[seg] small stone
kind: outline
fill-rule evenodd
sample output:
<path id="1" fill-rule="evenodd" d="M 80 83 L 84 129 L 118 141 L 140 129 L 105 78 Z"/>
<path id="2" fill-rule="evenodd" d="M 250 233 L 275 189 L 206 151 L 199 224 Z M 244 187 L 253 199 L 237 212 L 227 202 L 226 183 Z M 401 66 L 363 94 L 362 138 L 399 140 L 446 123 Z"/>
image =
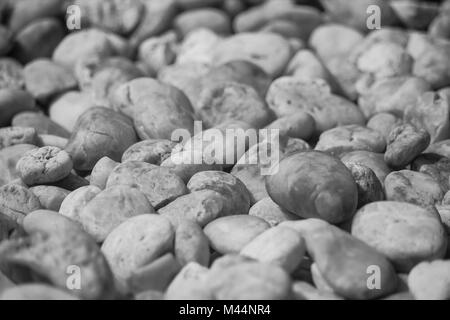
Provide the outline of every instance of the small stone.
<path id="1" fill-rule="evenodd" d="M 24 70 L 25 82 L 26 88 L 34 97 L 38 101 L 45 105 L 49 104 L 52 99 L 59 95 L 76 88 L 78 84 L 75 78 L 69 70 L 47 59 L 38 59 L 27 65 Z"/>
<path id="2" fill-rule="evenodd" d="M 38 198 L 43 208 L 44 209 L 56 212 L 60 210 L 61 205 L 64 200 L 70 193 L 70 191 L 58 187 L 52 186 L 36 186 L 29 189 L 38 197 Z"/>
<path id="3" fill-rule="evenodd" d="M 38 145 L 38 137 L 35 129 L 26 127 L 7 127 L 5 128 L 0 128 L 0 149 L 16 145 L 23 144 Z"/>
<path id="4" fill-rule="evenodd" d="M 290 228 L 278 226 L 270 229 L 262 233 L 245 246 L 240 253 L 241 255 L 249 257 L 265 263 L 269 263 L 280 266 L 289 273 L 293 272 L 300 264 L 302 260 L 306 250 L 305 244 L 303 238 L 296 232 Z"/>
<path id="5" fill-rule="evenodd" d="M 102 251 L 111 266 L 113 272 L 119 280 L 123 280 L 127 278 L 135 271 L 142 267 L 144 267 L 157 259 L 163 255 L 173 250 L 173 243 L 175 234 L 173 229 L 168 220 L 157 215 L 153 214 L 143 214 L 130 219 L 121 224 L 111 232 L 102 245 Z"/>
<path id="6" fill-rule="evenodd" d="M 107 188 L 113 186 L 119 185 L 136 188 L 142 192 L 147 198 L 151 205 L 157 210 L 167 205 L 179 197 L 188 193 L 186 186 L 182 180 L 168 169 L 141 162 L 127 162 L 118 166 L 111 172 L 106 185 Z"/>
<path id="7" fill-rule="evenodd" d="M 59 213 L 68 218 L 76 222 L 81 223 L 80 213 L 90 201 L 98 195 L 102 190 L 95 186 L 85 186 L 77 189 L 69 194 L 60 205 Z"/>
<path id="8" fill-rule="evenodd" d="M 407 124 L 394 128 L 391 132 L 388 139 L 388 146 L 385 155 L 385 162 L 391 167 L 395 169 L 402 169 L 412 162 L 416 157 L 426 150 L 430 143 L 430 136 L 426 130 L 418 129 L 411 125 Z"/>
<path id="9" fill-rule="evenodd" d="M 46 184 L 56 182 L 68 176 L 73 168 L 73 163 L 69 154 L 65 151 L 55 147 L 45 147 L 33 150 L 26 153 L 18 162 L 16 167 L 19 172 L 22 179 L 26 184 L 30 186 L 38 184 Z"/>
<path id="10" fill-rule="evenodd" d="M 217 219 L 207 225 L 204 229 L 204 231 L 210 242 L 212 248 L 222 254 L 238 254 L 247 245 L 260 234 L 269 229 L 269 225 L 263 220 L 252 216 L 244 215 L 237 215 Z"/>
<path id="11" fill-rule="evenodd" d="M 432 262 L 424 262 L 416 266 L 411 272 L 408 278 L 408 284 L 412 293 L 417 300 L 450 300 L 450 261 L 437 260 Z"/>
<path id="12" fill-rule="evenodd" d="M 140 215 L 154 213 L 155 211 L 146 198 L 138 189 L 119 185 L 118 186 L 110 187 L 101 192 L 90 201 L 79 214 L 80 220 L 85 230 L 95 238 L 99 242 L 103 242 L 113 230 L 122 223 L 131 218 Z"/>
<path id="13" fill-rule="evenodd" d="M 226 199 L 220 194 L 212 190 L 202 190 L 200 191 L 196 191 L 178 198 L 162 208 L 158 210 L 159 214 L 171 221 L 172 225 L 179 226 L 185 220 L 193 221 L 203 227 L 218 218 L 223 216 Z"/>
<path id="14" fill-rule="evenodd" d="M 102 157 L 104 158 L 100 159 L 92 170 L 90 180 L 90 184 L 98 187 L 101 189 L 105 189 L 106 187 L 109 176 L 113 171 L 120 163 L 117 162 L 107 157 Z"/>
<path id="15" fill-rule="evenodd" d="M 249 261 L 234 264 L 224 268 L 219 265 L 219 261 L 216 261 L 213 265 L 210 272 L 208 273 L 206 281 L 214 296 L 218 300 L 281 300 L 289 298 L 291 293 L 291 280 L 288 274 L 280 267 L 274 265 Z"/>
<path id="16" fill-rule="evenodd" d="M 357 185 L 358 189 L 358 208 L 360 208 L 367 204 L 378 201 L 382 201 L 385 197 L 383 187 L 381 183 L 373 171 L 369 168 L 363 165 L 356 163 L 350 163 L 352 162 L 346 164 L 347 168 L 350 170 Z"/>
<path id="17" fill-rule="evenodd" d="M 395 201 L 415 204 L 423 207 L 432 206 L 439 203 L 443 199 L 444 195 L 443 191 L 438 182 L 428 175 L 422 173 L 405 170 L 394 172 L 386 176 L 385 185 L 386 200 Z"/>
<path id="18" fill-rule="evenodd" d="M 208 269 L 194 262 L 191 262 L 182 269 L 169 286 L 165 294 L 165 299 L 170 300 L 181 300 L 185 299 L 192 300 L 211 300 L 214 298 L 211 290 L 207 285 L 207 279 Z"/>
<path id="19" fill-rule="evenodd" d="M 25 85 L 24 75 L 23 72 L 23 68 L 21 64 L 15 60 L 10 58 L 0 58 L 0 89 L 22 89 Z"/>
<path id="20" fill-rule="evenodd" d="M 58 124 L 53 121 L 48 117 L 41 113 L 33 112 L 23 112 L 16 115 L 12 120 L 12 125 L 18 127 L 25 127 L 34 128 L 38 134 L 43 135 L 52 135 L 64 138 L 70 138 L 70 133 L 65 129 Z"/>
<path id="21" fill-rule="evenodd" d="M 387 201 L 372 203 L 362 208 L 356 215 L 353 220 L 352 231 L 352 235 L 373 247 L 390 259 L 394 264 L 398 271 L 405 272 L 409 272 L 414 266 L 423 261 L 428 261 L 443 258 L 446 252 L 447 246 L 447 236 L 438 213 L 434 208 L 430 207 L 426 209 L 411 204 Z"/>
<path id="22" fill-rule="evenodd" d="M 252 62 L 258 65 L 268 74 L 273 77 L 280 76 L 289 62 L 292 54 L 289 43 L 282 37 L 276 34 L 268 33 L 242 33 L 230 37 L 225 40 L 220 42 L 213 51 L 213 60 L 215 64 L 223 64 L 235 60 L 244 60 Z M 267 46 L 266 43 L 271 43 L 271 46 Z"/>
<path id="23" fill-rule="evenodd" d="M 335 158 L 321 152 L 313 151 L 315 152 L 302 152 L 286 157 L 280 162 L 278 172 L 273 175 L 267 177 L 266 182 L 267 191 L 274 202 L 286 210 L 304 218 L 320 218 L 333 223 L 339 223 L 347 220 L 352 217 L 357 205 L 357 186 L 350 171 L 346 168 L 344 164 Z"/>
<path id="24" fill-rule="evenodd" d="M 377 132 L 371 129 L 365 127 L 354 125 L 344 126 L 329 130 L 322 133 L 316 146 L 315 150 L 326 152 L 337 157 L 341 154 L 356 151 L 368 151 L 378 153 L 384 152 L 386 147 L 386 143 L 382 136 Z"/>
<path id="25" fill-rule="evenodd" d="M 293 214 L 286 211 L 276 204 L 270 197 L 266 197 L 256 203 L 250 208 L 249 215 L 254 216 L 260 218 L 264 220 L 272 227 L 274 227 L 285 221 L 292 221 L 299 220 L 299 217 Z"/>
<path id="26" fill-rule="evenodd" d="M 34 211 L 38 210 L 42 208 L 42 206 L 37 196 L 35 196 L 33 192 L 26 188 L 22 186 L 14 184 L 10 184 L 4 186 L 0 188 L 0 212 L 5 215 L 14 222 L 20 225 L 26 215 Z"/>
<path id="27" fill-rule="evenodd" d="M 206 171 L 195 174 L 190 180 L 187 186 L 190 191 L 192 192 L 204 190 L 213 190 L 224 196 L 226 200 L 224 203 L 224 209 L 223 216 L 232 215 L 237 215 L 248 214 L 250 206 L 250 196 L 248 191 L 244 184 L 239 179 L 228 173 L 217 171 Z"/>
<path id="28" fill-rule="evenodd" d="M 209 265 L 210 257 L 209 241 L 202 229 L 198 224 L 192 221 L 187 220 L 181 222 L 175 230 L 175 239 L 174 250 L 177 261 L 183 266 L 187 265 L 192 262 L 194 262 L 206 267 Z"/>

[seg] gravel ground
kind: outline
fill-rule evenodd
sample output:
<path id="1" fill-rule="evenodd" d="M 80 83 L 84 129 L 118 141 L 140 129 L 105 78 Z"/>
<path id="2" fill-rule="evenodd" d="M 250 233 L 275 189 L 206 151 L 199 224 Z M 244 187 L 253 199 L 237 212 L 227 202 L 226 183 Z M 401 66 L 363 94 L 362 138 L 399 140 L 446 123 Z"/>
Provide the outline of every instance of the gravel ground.
<path id="1" fill-rule="evenodd" d="M 450 300 L 450 1 L 389 0 L 0 0 L 0 300 L 44 299 L 231 300 Z"/>

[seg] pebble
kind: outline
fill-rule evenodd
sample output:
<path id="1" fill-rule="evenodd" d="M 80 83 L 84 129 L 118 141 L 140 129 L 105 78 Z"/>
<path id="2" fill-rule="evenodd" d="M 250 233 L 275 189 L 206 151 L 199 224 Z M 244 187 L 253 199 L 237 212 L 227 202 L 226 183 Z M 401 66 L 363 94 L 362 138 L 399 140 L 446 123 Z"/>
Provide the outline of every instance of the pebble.
<path id="1" fill-rule="evenodd" d="M 333 289 L 336 294 L 348 299 L 374 299 L 388 295 L 395 291 L 398 283 L 398 279 L 393 267 L 389 261 L 384 256 L 368 245 L 341 230 L 331 226 L 318 225 L 313 227 L 313 232 L 307 232 L 305 235 L 306 244 L 308 253 L 316 263 L 318 269 L 326 281 Z M 379 270 L 380 278 L 379 290 L 371 290 L 368 284 L 372 266 L 376 266 Z"/>
<path id="2" fill-rule="evenodd" d="M 384 184 L 386 177 L 393 171 L 387 165 L 384 160 L 384 154 L 375 153 L 367 151 L 356 151 L 345 154 L 341 157 L 341 161 L 345 164 L 351 163 L 355 163 L 363 165 L 371 169 L 376 175 L 382 184 Z"/>
<path id="3" fill-rule="evenodd" d="M 152 213 L 144 215 L 141 214 L 126 221 L 116 227 L 108 236 L 105 240 L 102 246 L 102 251 L 108 261 L 115 276 L 121 280 L 125 280 L 136 270 L 149 264 L 153 261 L 172 250 L 175 233 L 168 220 Z"/>
<path id="4" fill-rule="evenodd" d="M 236 263 L 225 268 L 221 267 L 216 260 L 207 276 L 207 284 L 213 293 L 214 297 L 219 300 L 279 300 L 288 299 L 291 294 L 291 280 L 288 274 L 280 267 L 268 264 L 253 262 Z M 226 255 L 223 259 L 227 259 Z"/>
<path id="5" fill-rule="evenodd" d="M 244 184 L 237 178 L 229 174 L 218 171 L 206 171 L 204 172 L 199 172 L 192 177 L 187 185 L 188 189 L 192 192 L 204 190 L 213 190 L 225 197 L 223 216 L 248 214 L 250 207 L 250 196 L 248 191 Z"/>
<path id="6" fill-rule="evenodd" d="M 282 37 L 276 34 L 266 33 L 242 33 L 237 35 L 232 36 L 221 42 L 213 49 L 212 58 L 216 65 L 226 63 L 235 60 L 244 60 L 254 63 L 262 68 L 266 73 L 272 77 L 280 76 L 284 69 L 287 65 L 292 56 L 289 43 Z M 272 46 L 265 46 L 268 42 Z"/>
<path id="7" fill-rule="evenodd" d="M 385 196 L 383 186 L 373 171 L 373 170 L 363 165 L 357 163 L 353 163 L 349 162 L 351 163 L 346 163 L 347 168 L 351 171 L 353 177 L 357 185 L 358 191 L 358 209 L 370 203 L 384 200 Z"/>
<path id="8" fill-rule="evenodd" d="M 41 134 L 52 135 L 64 138 L 70 138 L 70 133 L 65 129 L 58 124 L 53 121 L 48 117 L 41 113 L 33 112 L 23 112 L 16 115 L 12 120 L 12 126 L 19 127 L 25 127 L 34 128 L 38 134 L 43 135 Z"/>
<path id="9" fill-rule="evenodd" d="M 351 218 L 356 209 L 358 192 L 356 184 L 351 173 L 342 162 L 324 153 L 315 151 L 309 152 L 298 153 L 285 158 L 281 161 L 279 170 L 276 174 L 269 176 L 266 181 L 266 187 L 271 198 L 281 207 L 303 218 L 313 218 L 317 217 L 333 223 L 339 223 Z"/>
<path id="10" fill-rule="evenodd" d="M 36 59 L 43 58 L 51 58 L 52 54 L 55 49 L 65 36 L 65 31 L 63 25 L 57 18 L 50 17 L 36 20 L 24 27 L 16 36 L 14 45 L 11 54 L 19 61 L 24 64 L 29 63 Z"/>
<path id="11" fill-rule="evenodd" d="M 114 161 L 107 157 L 103 157 L 105 158 L 100 159 L 95 166 L 92 171 L 90 177 L 90 184 L 98 187 L 101 189 L 105 189 L 109 176 L 112 172 L 120 163 Z"/>
<path id="12" fill-rule="evenodd" d="M 409 164 L 424 151 L 426 150 L 430 143 L 430 135 L 426 130 L 418 129 L 409 124 L 400 126 L 394 128 L 389 135 L 387 149 L 385 155 L 385 162 L 391 167 L 395 169 L 400 169 L 404 168 Z"/>
<path id="13" fill-rule="evenodd" d="M 52 211 L 57 212 L 59 211 L 62 203 L 65 199 L 70 193 L 70 191 L 58 187 L 52 186 L 46 186 L 42 185 L 40 186 L 36 186 L 29 189 L 37 196 L 43 208 L 44 209 Z"/>
<path id="14" fill-rule="evenodd" d="M 223 217 L 215 220 L 208 224 L 204 229 L 204 231 L 209 240 L 210 244 L 213 249 L 221 254 L 239 254 L 241 250 L 259 235 L 268 229 L 269 229 L 269 225 L 263 220 L 256 217 L 245 215 L 235 215 L 233 216 Z"/>
<path id="15" fill-rule="evenodd" d="M 385 202 L 377 202 L 369 204 L 358 211 L 353 220 L 352 229 L 352 235 L 376 249 L 391 260 L 399 272 L 410 272 L 414 266 L 423 261 L 430 261 L 444 257 L 447 247 L 447 237 L 446 232 L 441 222 L 439 215 L 433 207 L 425 208 L 410 204 L 398 202 L 387 201 Z"/>
<path id="16" fill-rule="evenodd" d="M 137 137 L 134 129 L 131 120 L 125 116 L 110 109 L 102 107 L 95 107 L 88 110 L 81 115 L 76 124 L 70 139 L 65 149 L 72 156 L 74 169 L 88 171 L 93 169 L 98 160 L 106 156 L 116 161 L 120 161 L 123 154 L 130 146 L 137 142 Z"/>
<path id="17" fill-rule="evenodd" d="M 341 154 L 356 151 L 368 151 L 378 153 L 384 152 L 386 148 L 386 143 L 382 136 L 377 132 L 371 129 L 365 127 L 354 125 L 344 126 L 329 130 L 322 133 L 316 146 L 315 150 L 325 152 L 338 157 Z"/>
<path id="18" fill-rule="evenodd" d="M 272 119 L 272 115 L 264 100 L 259 95 L 256 90 L 249 86 L 236 83 L 224 83 L 204 89 L 201 94 L 197 106 L 197 111 L 207 126 L 212 127 L 220 124 L 226 121 L 234 120 L 246 122 L 253 128 L 262 128 L 270 123 Z"/>
<path id="19" fill-rule="evenodd" d="M 135 294 L 151 291 L 164 292 L 181 269 L 181 266 L 172 254 L 168 253 L 148 264 L 133 271 L 127 280 L 127 287 Z"/>
<path id="20" fill-rule="evenodd" d="M 107 262 L 94 240 L 75 224 L 66 218 L 50 211 L 36 211 L 26 217 L 24 223 L 28 236 L 3 242 L 1 248 L 2 258 L 7 270 L 13 270 L 10 266 L 18 266 L 22 272 L 8 273 L 7 276 L 11 277 L 18 284 L 29 283 L 30 277 L 42 277 L 46 279 L 45 283 L 83 299 L 114 299 L 117 294 L 112 274 Z M 69 266 L 78 266 L 82 276 L 80 280 L 80 290 L 70 290 L 67 284 L 67 271 Z"/>
<path id="21" fill-rule="evenodd" d="M 174 26 L 177 33 L 183 36 L 196 29 L 206 28 L 211 30 L 218 34 L 229 34 L 231 31 L 231 22 L 229 17 L 221 10 L 210 8 L 202 8 L 188 11 L 178 15 L 174 22 Z"/>
<path id="22" fill-rule="evenodd" d="M 26 91 L 18 89 L 7 89 L 0 89 L 0 126 L 8 126 L 15 115 L 21 112 L 26 111 L 35 111 L 36 104 L 32 95 Z"/>
<path id="23" fill-rule="evenodd" d="M 123 222 L 135 216 L 146 214 L 154 213 L 155 211 L 146 198 L 144 194 L 137 189 L 118 185 L 119 186 L 110 187 L 97 194 L 93 199 L 89 201 L 79 214 L 80 221 L 86 231 L 96 239 L 99 243 L 105 240 L 112 231 Z"/>
<path id="24" fill-rule="evenodd" d="M 168 158 L 169 158 L 176 144 L 169 140 L 151 140 L 142 141 L 132 146 L 125 151 L 122 157 L 122 162 L 133 161 L 144 162 L 156 165 L 160 165 Z"/>
<path id="25" fill-rule="evenodd" d="M 22 89 L 25 85 L 23 70 L 23 66 L 17 61 L 11 58 L 0 58 L 0 89 Z"/>
<path id="26" fill-rule="evenodd" d="M 249 211 L 249 215 L 254 216 L 260 218 L 264 220 L 272 227 L 274 227 L 285 221 L 292 221 L 299 220 L 299 217 L 283 209 L 274 202 L 270 197 L 266 197 L 256 203 L 251 207 Z"/>
<path id="27" fill-rule="evenodd" d="M 185 183 L 176 175 L 166 168 L 159 167 L 145 163 L 135 162 L 127 162 L 118 166 L 111 172 L 106 185 L 107 188 L 112 186 L 119 185 L 136 188 L 144 194 L 152 206 L 157 210 L 161 209 L 179 197 L 188 193 Z"/>
<path id="28" fill-rule="evenodd" d="M 73 168 L 73 163 L 69 154 L 65 151 L 55 147 L 43 147 L 41 148 L 32 150 L 26 153 L 17 163 L 16 167 L 23 181 L 30 186 L 38 184 L 46 184 L 56 182 L 63 179 L 69 175 Z"/>
<path id="29" fill-rule="evenodd" d="M 11 220 L 16 223 L 21 224 L 25 216 L 30 213 L 37 210 L 41 209 L 42 207 L 38 197 L 31 191 L 25 187 L 18 185 L 14 184 L 10 184 L 0 187 L 0 210 L 4 216 L 5 215 Z"/>
<path id="30" fill-rule="evenodd" d="M 428 175 L 419 172 L 415 172 L 408 170 L 403 170 L 401 171 L 393 172 L 386 177 L 385 186 L 386 199 L 390 201 L 395 201 L 415 204 L 423 207 L 432 206 L 439 203 L 444 198 L 444 193 L 438 182 Z"/>
<path id="31" fill-rule="evenodd" d="M 290 228 L 278 226 L 268 230 L 259 235 L 249 243 L 241 250 L 240 254 L 254 259 L 261 262 L 274 264 L 280 266 L 289 273 L 293 272 L 300 264 L 306 251 L 306 246 L 302 237 L 296 232 Z"/>
<path id="32" fill-rule="evenodd" d="M 444 192 L 448 192 L 450 188 L 450 182 L 449 178 L 450 170 L 450 159 L 438 155 L 432 154 L 423 153 L 421 156 L 417 157 L 411 165 L 411 169 L 428 175 L 438 182 Z"/>
<path id="33" fill-rule="evenodd" d="M 85 186 L 79 188 L 68 195 L 66 197 L 61 204 L 59 211 L 59 213 L 73 221 L 77 222 L 81 224 L 81 219 L 80 214 L 86 205 L 102 191 L 101 189 L 95 186 Z"/>
<path id="34" fill-rule="evenodd" d="M 77 298 L 63 291 L 47 285 L 37 284 L 30 284 L 28 285 L 22 285 L 11 288 L 4 291 L 0 296 L 0 300 L 18 301 L 37 300 L 78 300 Z"/>
<path id="35" fill-rule="evenodd" d="M 418 100 L 415 104 L 411 104 L 406 110 L 404 116 L 405 122 L 410 122 L 418 128 L 423 128 L 430 134 L 430 143 L 432 144 L 450 138 L 449 129 L 450 131 L 450 122 L 449 117 L 450 97 L 443 93 L 425 92 Z"/>
<path id="36" fill-rule="evenodd" d="M 450 79 L 450 1 L 398 0 L 318 1 L 296 0 L 40 0 L 0 1 L 0 299 L 167 300 L 449 300 L 448 263 L 450 256 L 450 127 L 449 123 Z M 247 139 L 231 137 L 244 132 Z"/>
<path id="37" fill-rule="evenodd" d="M 16 145 L 25 144 L 33 145 L 37 145 L 38 141 L 38 137 L 35 129 L 26 127 L 6 127 L 4 128 L 0 128 L 0 149 L 2 149 Z"/>
<path id="38" fill-rule="evenodd" d="M 50 105 L 49 110 L 49 116 L 51 120 L 60 126 L 68 132 L 72 132 L 75 128 L 77 122 L 79 118 L 83 113 L 96 106 L 93 97 L 87 93 L 75 91 L 70 91 L 55 99 L 55 101 Z"/>
<path id="39" fill-rule="evenodd" d="M 415 299 L 420 300 L 446 300 L 450 299 L 450 261 L 436 260 L 438 261 L 427 262 L 423 262 L 415 267 L 408 276 L 408 284 Z"/>
<path id="40" fill-rule="evenodd" d="M 207 280 L 208 268 L 202 266 L 194 262 L 191 262 L 182 268 L 182 269 L 171 283 L 166 291 L 165 296 L 165 300 L 210 300 L 214 298 L 212 292 L 206 284 Z"/>
<path id="41" fill-rule="evenodd" d="M 203 227 L 205 226 L 214 220 L 224 215 L 224 213 L 226 198 L 216 191 L 204 189 L 206 190 L 196 191 L 186 195 L 179 197 L 172 202 L 158 210 L 159 214 L 171 221 L 174 226 L 178 226 L 183 223 L 184 220 L 188 220 L 196 223 Z"/>
<path id="42" fill-rule="evenodd" d="M 183 266 L 185 266 L 192 262 L 194 262 L 205 267 L 208 267 L 210 260 L 210 254 L 209 241 L 202 229 L 197 223 L 189 220 L 184 220 L 178 224 L 178 225 L 175 229 L 175 235 L 174 250 L 177 261 Z"/>

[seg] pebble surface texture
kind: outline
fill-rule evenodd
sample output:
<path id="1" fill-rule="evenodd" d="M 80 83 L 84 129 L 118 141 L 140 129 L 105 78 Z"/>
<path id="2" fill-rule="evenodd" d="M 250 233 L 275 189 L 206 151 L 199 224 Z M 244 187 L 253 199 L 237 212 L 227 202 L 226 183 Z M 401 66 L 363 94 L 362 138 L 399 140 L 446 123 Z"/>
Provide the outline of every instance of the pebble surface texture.
<path id="1" fill-rule="evenodd" d="M 430 300 L 450 300 L 450 0 L 0 0 L 0 300 Z"/>

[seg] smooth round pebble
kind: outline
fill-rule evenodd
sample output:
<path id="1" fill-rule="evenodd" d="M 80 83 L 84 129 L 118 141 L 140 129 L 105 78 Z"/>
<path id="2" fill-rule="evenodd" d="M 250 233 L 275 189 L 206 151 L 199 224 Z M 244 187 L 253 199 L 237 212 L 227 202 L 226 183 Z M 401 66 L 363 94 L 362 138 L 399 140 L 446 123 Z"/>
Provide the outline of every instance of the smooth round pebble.
<path id="1" fill-rule="evenodd" d="M 235 60 L 245 60 L 254 63 L 262 68 L 269 76 L 276 77 L 282 74 L 292 55 L 289 42 L 279 35 L 271 33 L 242 33 L 230 37 L 220 42 L 213 50 L 213 60 L 216 65 L 226 63 Z M 267 42 L 272 45 L 267 46 Z"/>
<path id="2" fill-rule="evenodd" d="M 173 228 L 168 220 L 157 215 L 153 214 L 147 214 L 134 217 L 116 227 L 109 235 L 104 242 L 102 246 L 102 251 L 109 263 L 115 275 L 120 280 L 124 280 L 131 275 L 132 272 L 139 268 L 149 264 L 164 254 L 173 250 L 175 233 Z"/>
<path id="3" fill-rule="evenodd" d="M 224 210 L 223 215 L 239 215 L 248 213 L 250 206 L 250 195 L 246 187 L 239 179 L 228 173 L 217 171 L 204 171 L 196 174 L 191 178 L 187 186 L 190 191 L 193 192 L 203 190 L 213 190 L 225 197 Z"/>
<path id="4" fill-rule="evenodd" d="M 321 152 L 314 151 L 310 152 L 303 152 L 291 155 L 281 160 L 278 171 L 273 175 L 268 176 L 266 180 L 266 187 L 269 194 L 273 201 L 283 208 L 303 218 L 320 218 L 332 223 L 339 223 L 347 220 L 352 217 L 356 209 L 358 200 L 357 198 L 358 194 L 357 186 L 350 171 L 346 168 L 344 164 L 337 159 Z"/>
<path id="5" fill-rule="evenodd" d="M 61 205 L 64 200 L 70 193 L 70 191 L 58 187 L 52 186 L 36 186 L 29 189 L 38 197 L 38 198 L 43 208 L 51 211 L 58 212 L 60 209 Z"/>
<path id="6" fill-rule="evenodd" d="M 418 206 L 406 203 L 387 201 L 385 202 L 376 202 L 368 205 L 359 210 L 353 220 L 352 229 L 352 235 L 378 250 L 381 253 L 387 256 L 394 264 L 398 271 L 405 272 L 409 272 L 414 266 L 423 261 L 429 261 L 445 257 L 447 246 L 447 239 L 446 232 L 443 226 L 438 213 L 434 208 L 422 208 Z"/>
<path id="7" fill-rule="evenodd" d="M 305 240 L 294 230 L 286 227 L 277 226 L 266 231 L 259 235 L 249 243 L 241 250 L 240 254 L 257 260 L 261 262 L 274 264 L 280 266 L 289 273 L 293 272 L 300 264 L 304 257 L 306 250 Z"/>
<path id="8" fill-rule="evenodd" d="M 67 196 L 61 204 L 59 211 L 59 213 L 68 218 L 72 220 L 81 224 L 80 214 L 86 205 L 102 191 L 101 189 L 95 186 L 91 185 L 78 188 Z"/>
<path id="9" fill-rule="evenodd" d="M 219 300 L 279 300 L 288 299 L 291 293 L 291 280 L 288 274 L 281 268 L 277 266 L 263 263 L 249 262 L 237 263 L 226 268 L 216 267 L 217 261 L 213 266 L 211 271 L 209 272 L 205 281 L 212 292 L 214 297 Z"/>
<path id="10" fill-rule="evenodd" d="M 209 241 L 202 229 L 196 222 L 185 220 L 178 224 L 175 230 L 175 235 L 174 250 L 177 261 L 183 266 L 188 264 L 194 262 L 206 267 L 209 265 L 210 257 Z"/>
<path id="11" fill-rule="evenodd" d="M 254 216 L 260 218 L 264 220 L 272 227 L 274 227 L 285 221 L 293 221 L 301 219 L 294 214 L 290 213 L 283 209 L 274 202 L 270 197 L 266 197 L 256 203 L 250 208 L 249 213 L 250 216 Z"/>
<path id="12" fill-rule="evenodd" d="M 238 254 L 246 245 L 263 232 L 271 227 L 263 220 L 256 217 L 245 215 L 237 215 L 235 216 L 223 217 L 215 220 L 207 225 L 204 229 L 204 231 L 210 242 L 211 247 L 216 251 L 222 254 Z"/>
<path id="13" fill-rule="evenodd" d="M 113 230 L 124 221 L 138 215 L 155 213 L 155 211 L 146 198 L 138 189 L 119 185 L 118 186 L 110 187 L 101 192 L 90 201 L 79 214 L 80 220 L 85 230 L 95 238 L 99 242 L 104 241 L 109 234 Z"/>
<path id="14" fill-rule="evenodd" d="M 450 261 L 436 260 L 438 261 L 427 262 L 423 262 L 415 267 L 408 276 L 408 286 L 415 299 L 420 300 L 450 300 Z"/>

